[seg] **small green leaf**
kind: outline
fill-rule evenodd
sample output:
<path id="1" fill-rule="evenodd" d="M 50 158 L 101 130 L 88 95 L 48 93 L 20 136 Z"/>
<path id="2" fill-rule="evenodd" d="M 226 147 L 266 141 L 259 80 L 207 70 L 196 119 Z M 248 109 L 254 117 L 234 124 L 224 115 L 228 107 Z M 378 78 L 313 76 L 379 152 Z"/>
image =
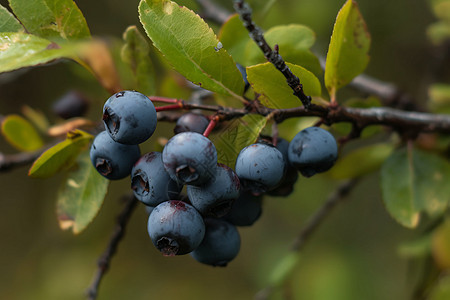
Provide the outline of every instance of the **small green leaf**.
<path id="1" fill-rule="evenodd" d="M 428 105 L 433 112 L 450 112 L 450 85 L 448 84 L 434 84 L 429 87 L 428 93 L 429 99 Z"/>
<path id="2" fill-rule="evenodd" d="M 93 138 L 93 136 L 80 130 L 76 130 L 67 134 L 67 139 L 61 142 L 47 150 L 35 161 L 29 171 L 29 176 L 36 178 L 48 178 L 60 171 L 71 167 L 80 153 L 86 148 Z"/>
<path id="3" fill-rule="evenodd" d="M 24 151 L 34 151 L 40 149 L 44 144 L 43 140 L 37 131 L 32 125 L 29 121 L 18 115 L 8 115 L 3 121 L 1 125 L 2 133 L 9 143 L 13 146 L 19 150 Z"/>
<path id="4" fill-rule="evenodd" d="M 150 49 L 147 39 L 140 33 L 136 26 L 129 26 L 123 34 L 123 38 L 126 44 L 122 48 L 121 55 L 122 59 L 131 69 L 135 78 L 135 89 L 147 95 L 152 95 L 156 93 L 156 79 L 154 67 L 149 55 Z"/>
<path id="5" fill-rule="evenodd" d="M 288 25 L 276 26 L 269 29 L 264 35 L 265 39 L 272 48 L 277 44 L 281 55 L 285 61 L 301 66 L 319 76 L 323 73 L 318 58 L 309 50 L 315 42 L 315 33 L 309 28 L 303 25 L 295 24 Z M 255 42 L 250 39 L 247 43 L 245 55 L 246 57 L 245 65 L 248 66 L 259 64 L 267 61 L 262 52 Z"/>
<path id="6" fill-rule="evenodd" d="M 256 141 L 260 133 L 267 123 L 267 119 L 265 117 L 258 115 L 250 114 L 243 117 L 224 124 L 224 128 L 218 132 L 211 134 L 210 138 L 216 147 L 218 156 L 218 162 L 225 164 L 230 167 L 234 168 L 237 156 L 242 149 Z"/>
<path id="7" fill-rule="evenodd" d="M 63 230 L 72 229 L 74 234 L 81 233 L 91 222 L 95 217 L 100 209 L 108 189 L 109 181 L 100 175 L 92 165 L 89 156 L 89 152 L 87 151 L 79 156 L 77 167 L 71 172 L 63 183 L 58 192 L 57 209 L 57 215 L 60 226 Z"/>
<path id="8" fill-rule="evenodd" d="M 345 156 L 338 159 L 336 163 L 328 173 L 332 177 L 336 179 L 342 179 L 355 178 L 373 172 L 380 168 L 383 163 L 390 155 L 395 148 L 390 144 L 381 143 L 360 148 L 357 149 Z"/>
<path id="9" fill-rule="evenodd" d="M 142 0 L 139 7 L 140 20 L 152 42 L 164 55 L 174 68 L 188 79 L 206 89 L 222 94 L 242 99 L 244 84 L 242 77 L 232 58 L 221 45 L 210 27 L 194 12 L 173 2 L 165 0 Z"/>
<path id="10" fill-rule="evenodd" d="M 9 0 L 10 5 L 14 13 L 21 22 L 28 32 L 55 42 L 68 41 L 78 39 L 86 39 L 90 37 L 90 33 L 85 18 L 73 0 Z"/>
<path id="11" fill-rule="evenodd" d="M 27 119 L 31 121 L 36 128 L 42 133 L 46 133 L 50 126 L 50 122 L 42 111 L 34 109 L 28 105 L 24 105 L 22 108 L 22 113 Z"/>
<path id="12" fill-rule="evenodd" d="M 78 45 L 72 44 L 66 44 L 61 47 L 47 40 L 30 34 L 22 33 L 15 33 L 7 32 L 5 33 L 0 33 L 0 72 L 6 72 L 25 67 L 33 66 L 46 63 L 59 58 L 67 57 L 72 58 L 79 50 Z"/>
<path id="13" fill-rule="evenodd" d="M 450 187 L 447 183 L 450 178 L 450 164 L 445 160 L 433 154 L 416 149 L 408 148 L 399 150 L 393 153 L 384 163 L 381 170 L 381 183 L 383 200 L 389 213 L 401 224 L 406 227 L 413 228 L 417 226 L 419 222 L 421 212 L 426 212 L 429 216 L 434 216 L 442 214 L 448 206 L 450 191 Z"/>
<path id="14" fill-rule="evenodd" d="M 277 109 L 284 108 L 292 108 L 301 105 L 300 99 L 293 95 L 292 89 L 286 84 L 286 78 L 269 62 L 263 64 L 252 66 L 247 68 L 247 77 L 249 82 L 257 93 L 261 94 L 265 97 L 260 98 L 261 102 L 268 107 Z M 295 75 L 299 77 L 304 89 L 305 94 L 309 96 L 321 96 L 321 87 L 320 82 L 314 74 L 302 67 L 293 64 L 287 63 L 288 66 Z"/>
<path id="15" fill-rule="evenodd" d="M 17 19 L 4 7 L 0 5 L 0 21 L 1 19 L 0 26 L 0 32 L 15 32 L 24 31 L 23 27 Z"/>
<path id="16" fill-rule="evenodd" d="M 444 42 L 450 38 L 450 26 L 449 22 L 443 21 L 439 21 L 429 25 L 427 29 L 427 35 L 433 44 L 438 46 L 443 44 Z"/>
<path id="17" fill-rule="evenodd" d="M 240 19 L 238 14 L 234 14 L 223 24 L 218 35 L 219 39 L 222 43 L 225 49 L 230 53 L 234 60 L 242 65 L 246 65 L 246 57 L 245 59 L 247 44 L 252 41 L 249 36 L 247 29 L 243 25 Z"/>
<path id="18" fill-rule="evenodd" d="M 327 55 L 325 71 L 325 85 L 329 92 L 331 99 L 335 99 L 337 90 L 348 83 L 365 69 L 369 61 L 368 51 L 370 47 L 371 39 L 364 20 L 355 1 L 353 0 L 347 0 L 338 15 L 335 23 Z"/>

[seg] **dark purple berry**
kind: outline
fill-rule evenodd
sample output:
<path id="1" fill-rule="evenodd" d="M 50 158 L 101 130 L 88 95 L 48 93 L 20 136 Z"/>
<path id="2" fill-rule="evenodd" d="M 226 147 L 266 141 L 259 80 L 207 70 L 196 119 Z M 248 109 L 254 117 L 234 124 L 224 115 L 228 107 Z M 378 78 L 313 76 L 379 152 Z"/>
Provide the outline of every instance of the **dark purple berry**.
<path id="1" fill-rule="evenodd" d="M 202 134 L 203 134 L 205 130 L 208 126 L 209 122 L 208 118 L 203 115 L 195 113 L 186 113 L 179 118 L 174 129 L 174 133 L 177 134 L 183 132 L 196 132 Z"/>
<path id="2" fill-rule="evenodd" d="M 177 199 L 182 187 L 182 186 L 172 179 L 166 171 L 163 165 L 161 152 L 150 152 L 145 154 L 137 161 L 132 170 L 131 175 L 131 186 L 136 198 L 145 204 L 151 206 L 155 206 L 164 201 Z"/>
<path id="3" fill-rule="evenodd" d="M 106 130 L 116 142 L 127 144 L 139 144 L 147 140 L 155 131 L 157 122 L 157 114 L 154 106 L 147 96 L 135 91 L 122 91 L 111 96 L 104 105 L 103 110 L 103 120 Z"/>
<path id="4" fill-rule="evenodd" d="M 225 215 L 222 219 L 223 219 L 237 226 L 250 226 L 254 224 L 260 217 L 262 213 L 262 202 L 263 196 L 259 195 L 255 196 L 249 192 L 241 192 L 239 197 L 233 204 L 231 209 L 229 213 Z"/>
<path id="5" fill-rule="evenodd" d="M 86 112 L 88 108 L 89 104 L 88 100 L 80 93 L 76 91 L 70 91 L 65 94 L 54 103 L 52 107 L 53 112 L 60 117 L 64 119 L 68 119 L 70 118 L 83 116 Z"/>
<path id="6" fill-rule="evenodd" d="M 205 225 L 203 219 L 194 207 L 182 201 L 174 200 L 170 200 L 162 203 L 155 207 L 151 213 L 148 220 L 148 232 L 151 239 L 156 248 L 166 256 L 182 255 L 190 252 L 197 248 L 203 240 L 205 233 Z"/>
<path id="7" fill-rule="evenodd" d="M 205 218 L 205 224 L 206 230 L 204 238 L 201 244 L 196 249 L 191 252 L 191 256 L 198 261 L 205 264 L 224 267 L 232 260 L 236 257 L 240 249 L 240 236 L 238 231 L 235 226 L 223 220 L 210 218 Z"/>
<path id="8" fill-rule="evenodd" d="M 217 153 L 214 145 L 209 139 L 198 133 L 194 132 L 183 132 L 176 135 L 169 140 L 163 149 L 162 158 L 164 166 L 171 177 L 182 184 L 199 185 L 203 184 L 210 180 L 214 175 L 216 171 L 217 159 Z"/>
<path id="9" fill-rule="evenodd" d="M 202 215 L 207 216 L 220 217 L 229 212 L 234 201 L 239 197 L 240 189 L 240 184 L 239 179 L 234 171 L 226 165 L 218 164 L 215 175 L 206 184 L 199 186 L 187 185 L 187 193 L 191 203 Z"/>
<path id="10" fill-rule="evenodd" d="M 262 193 L 275 188 L 281 181 L 285 173 L 286 163 L 281 152 L 277 148 L 272 145 L 261 143 L 257 143 L 246 147 L 240 151 L 236 161 L 235 170 L 245 189 L 251 190 L 256 193 Z"/>
<path id="11" fill-rule="evenodd" d="M 324 172 L 331 168 L 334 164 L 338 155 L 338 147 L 335 139 L 328 131 L 318 127 L 309 127 L 299 132 L 290 143 L 288 153 L 289 162 L 299 170 L 303 176 L 310 177 L 317 173 Z"/>
<path id="12" fill-rule="evenodd" d="M 112 180 L 121 179 L 129 176 L 133 166 L 140 157 L 140 150 L 138 145 L 126 145 L 115 142 L 105 130 L 96 136 L 91 146 L 90 153 L 91 162 L 100 174 L 105 177 Z"/>

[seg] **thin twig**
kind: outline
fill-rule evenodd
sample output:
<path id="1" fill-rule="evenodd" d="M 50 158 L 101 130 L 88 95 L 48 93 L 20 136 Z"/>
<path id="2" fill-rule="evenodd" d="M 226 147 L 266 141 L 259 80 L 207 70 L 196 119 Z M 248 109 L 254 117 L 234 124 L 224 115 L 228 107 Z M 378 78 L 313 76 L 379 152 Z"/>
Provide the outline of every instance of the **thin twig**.
<path id="1" fill-rule="evenodd" d="M 256 26 L 252 19 L 252 11 L 249 5 L 244 0 L 234 0 L 234 8 L 239 15 L 243 23 L 244 27 L 246 27 L 249 32 L 250 37 L 252 38 L 259 47 L 268 61 L 272 63 L 285 77 L 287 83 L 292 90 L 294 95 L 300 99 L 306 109 L 308 109 L 311 103 L 311 97 L 304 94 L 303 87 L 298 77 L 294 75 L 281 56 L 278 51 L 278 47 L 276 45 L 274 51 L 266 41 L 260 28 Z"/>
<path id="2" fill-rule="evenodd" d="M 8 171 L 14 168 L 30 164 L 31 163 L 35 160 L 42 154 L 44 150 L 37 150 L 39 151 L 31 152 L 23 152 L 15 154 L 6 155 L 2 153 L 0 153 L 0 172 Z"/>
<path id="3" fill-rule="evenodd" d="M 351 179 L 339 185 L 335 191 L 330 195 L 322 206 L 318 209 L 314 215 L 312 215 L 303 227 L 298 235 L 294 241 L 290 251 L 297 252 L 302 251 L 308 240 L 317 230 L 320 226 L 325 221 L 327 217 L 339 203 L 341 203 L 356 185 L 359 179 Z M 267 300 L 275 289 L 275 286 L 270 285 L 260 290 L 255 296 L 255 300 Z"/>
<path id="4" fill-rule="evenodd" d="M 292 247 L 292 251 L 298 251 L 302 250 L 306 242 L 310 237 L 318 228 L 323 222 L 337 204 L 346 199 L 346 197 L 356 185 L 359 179 L 351 179 L 339 185 L 335 191 L 330 195 L 326 201 L 310 219 L 306 223 L 294 241 Z"/>
<path id="5" fill-rule="evenodd" d="M 222 7 L 216 4 L 209 0 L 197 0 L 198 3 L 202 6 L 203 10 L 202 9 L 201 15 L 203 18 L 211 20 L 219 24 L 223 24 L 228 18 L 230 16 L 230 12 Z"/>
<path id="6" fill-rule="evenodd" d="M 92 283 L 87 292 L 87 296 L 89 300 L 94 300 L 97 296 L 100 283 L 108 269 L 112 258 L 115 253 L 120 242 L 123 236 L 127 225 L 131 215 L 137 203 L 137 201 L 135 197 L 131 195 L 127 197 L 127 201 L 121 213 L 117 218 L 117 223 L 114 231 L 110 239 L 107 247 L 105 251 L 101 256 L 98 261 L 98 269 L 95 275 Z"/>

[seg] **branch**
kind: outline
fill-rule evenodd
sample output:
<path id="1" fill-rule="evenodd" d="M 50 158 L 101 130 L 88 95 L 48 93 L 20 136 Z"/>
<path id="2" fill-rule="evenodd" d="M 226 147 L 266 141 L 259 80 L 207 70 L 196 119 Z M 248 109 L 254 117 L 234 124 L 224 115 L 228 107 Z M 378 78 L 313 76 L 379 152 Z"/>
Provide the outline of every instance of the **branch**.
<path id="1" fill-rule="evenodd" d="M 303 248 L 305 246 L 306 242 L 325 220 L 326 218 L 333 210 L 339 203 L 341 203 L 356 185 L 359 179 L 352 179 L 341 184 L 337 188 L 328 198 L 325 202 L 318 210 L 315 214 L 311 216 L 302 229 L 299 234 L 294 241 L 291 250 L 293 252 L 300 252 Z M 260 300 L 265 300 L 269 298 L 275 287 L 276 286 L 271 285 L 261 290 L 255 295 L 255 299 Z M 285 272 L 289 272 L 290 269 L 285 269 Z"/>
<path id="2" fill-rule="evenodd" d="M 358 183 L 358 179 L 353 179 L 340 184 L 337 188 L 328 198 L 324 204 L 319 209 L 306 223 L 295 240 L 292 247 L 292 251 L 298 251 L 302 250 L 306 242 L 310 237 L 318 228 L 323 222 L 337 204 L 344 200 L 345 198 Z"/>
<path id="3" fill-rule="evenodd" d="M 293 94 L 301 100 L 301 101 L 307 110 L 310 106 L 311 102 L 311 97 L 304 94 L 303 87 L 298 77 L 294 75 L 278 52 L 278 46 L 276 45 L 273 51 L 266 41 L 260 28 L 256 26 L 251 17 L 252 11 L 249 5 L 242 0 L 235 0 L 234 5 L 235 10 L 239 14 L 244 26 L 246 27 L 249 32 L 250 37 L 252 38 L 262 51 L 267 60 L 273 64 L 285 77 L 288 85 L 293 90 Z"/>
<path id="4" fill-rule="evenodd" d="M 131 215 L 137 203 L 137 199 L 131 195 L 127 197 L 125 206 L 120 214 L 117 218 L 117 224 L 108 244 L 107 248 L 98 261 L 98 269 L 96 274 L 90 287 L 87 292 L 88 299 L 92 300 L 96 299 L 98 293 L 98 289 L 101 281 L 105 274 L 109 268 L 110 262 L 117 249 L 119 243 L 122 239 L 127 225 Z"/>
<path id="5" fill-rule="evenodd" d="M 202 6 L 203 10 L 201 14 L 203 18 L 209 19 L 219 24 L 223 24 L 229 17 L 231 15 L 229 11 L 218 5 L 209 0 L 197 0 L 198 3 Z"/>
<path id="6" fill-rule="evenodd" d="M 43 150 L 37 150 L 39 151 L 31 152 L 24 152 L 15 154 L 7 155 L 0 153 L 0 172 L 8 171 L 14 168 L 26 165 L 31 163 L 39 157 L 43 152 Z"/>

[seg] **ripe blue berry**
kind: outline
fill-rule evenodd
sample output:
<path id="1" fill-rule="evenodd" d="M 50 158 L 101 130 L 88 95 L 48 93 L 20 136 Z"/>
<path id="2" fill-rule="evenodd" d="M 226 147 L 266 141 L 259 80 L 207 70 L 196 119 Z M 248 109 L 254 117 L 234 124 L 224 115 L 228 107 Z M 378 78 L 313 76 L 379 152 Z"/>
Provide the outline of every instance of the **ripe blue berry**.
<path id="1" fill-rule="evenodd" d="M 198 133 L 194 132 L 183 132 L 176 135 L 169 140 L 163 149 L 162 158 L 164 166 L 172 179 L 176 180 L 182 184 L 199 185 L 204 184 L 214 176 L 216 170 L 217 158 L 217 153 L 214 145 L 209 139 Z"/>
<path id="2" fill-rule="evenodd" d="M 234 201 L 239 197 L 240 187 L 239 179 L 234 171 L 226 165 L 218 164 L 215 175 L 206 184 L 199 186 L 187 185 L 187 193 L 191 203 L 202 215 L 207 216 L 220 217 L 229 212 Z"/>
<path id="3" fill-rule="evenodd" d="M 211 218 L 206 218 L 205 221 L 206 230 L 204 238 L 202 242 L 195 250 L 191 252 L 191 256 L 198 261 L 202 263 L 214 266 L 225 266 L 236 257 L 240 249 L 240 236 L 238 231 L 235 226 L 223 220 Z"/>
<path id="4" fill-rule="evenodd" d="M 64 119 L 67 119 L 81 116 L 85 114 L 88 108 L 89 104 L 88 100 L 80 93 L 76 91 L 70 91 L 65 94 L 54 103 L 52 107 L 52 110 L 55 114 Z"/>
<path id="5" fill-rule="evenodd" d="M 241 192 L 239 197 L 233 204 L 231 209 L 229 213 L 225 215 L 222 219 L 227 221 L 236 226 L 250 226 L 254 224 L 258 220 L 262 213 L 262 202 L 263 196 L 259 195 L 255 196 L 249 192 Z"/>
<path id="6" fill-rule="evenodd" d="M 296 167 L 304 177 L 310 177 L 317 173 L 324 172 L 331 168 L 334 164 L 338 155 L 338 150 L 335 138 L 327 131 L 318 127 L 309 127 L 299 132 L 290 143 L 288 151 L 288 156 L 290 163 Z"/>
<path id="7" fill-rule="evenodd" d="M 203 115 L 195 113 L 186 113 L 181 116 L 177 121 L 176 125 L 174 129 L 174 133 L 177 134 L 183 132 L 196 132 L 202 134 L 208 126 L 209 122 L 208 118 L 207 118 Z"/>
<path id="8" fill-rule="evenodd" d="M 138 145 L 126 145 L 115 142 L 105 130 L 96 136 L 91 146 L 90 153 L 91 162 L 100 174 L 105 177 L 112 180 L 121 179 L 127 177 L 130 173 L 134 164 L 140 158 L 140 150 Z"/>
<path id="9" fill-rule="evenodd" d="M 203 240 L 205 233 L 205 225 L 203 219 L 194 207 L 182 201 L 174 200 L 170 200 L 162 203 L 155 207 L 151 213 L 148 220 L 148 232 L 151 239 L 156 248 L 162 252 L 166 256 L 182 255 L 190 252 L 197 248 Z"/>
<path id="10" fill-rule="evenodd" d="M 284 178 L 276 188 L 268 192 L 269 195 L 274 196 L 286 197 L 292 193 L 294 189 L 294 185 L 298 179 L 298 172 L 296 168 L 289 162 L 288 155 L 289 142 L 282 138 L 278 137 L 277 140 L 276 148 L 282 153 L 285 160 L 287 164 L 286 169 L 286 173 Z"/>
<path id="11" fill-rule="evenodd" d="M 236 160 L 235 171 L 244 187 L 256 193 L 260 193 L 265 192 L 274 188 L 281 182 L 285 173 L 286 163 L 281 152 L 277 148 L 272 145 L 260 143 L 256 143 L 246 147 L 241 150 Z"/>
<path id="12" fill-rule="evenodd" d="M 152 135 L 156 128 L 157 120 L 157 116 L 155 108 L 152 102 L 144 95 L 135 91 L 122 91 L 111 96 L 105 103 L 103 109 L 103 121 L 107 131 L 115 141 L 124 144 L 138 144 L 144 142 Z"/>
<path id="13" fill-rule="evenodd" d="M 163 165 L 161 152 L 150 152 L 143 155 L 135 164 L 131 172 L 131 186 L 136 198 L 145 204 L 151 206 L 155 206 L 164 201 L 177 199 L 182 187 L 175 181 L 170 178 Z"/>

